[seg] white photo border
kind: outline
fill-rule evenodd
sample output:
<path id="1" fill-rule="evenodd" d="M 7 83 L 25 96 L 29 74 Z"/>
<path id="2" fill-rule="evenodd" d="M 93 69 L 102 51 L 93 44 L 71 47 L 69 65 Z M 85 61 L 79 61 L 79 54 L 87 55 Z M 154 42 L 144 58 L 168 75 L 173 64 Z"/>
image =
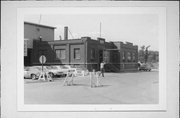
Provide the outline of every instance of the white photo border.
<path id="1" fill-rule="evenodd" d="M 165 111 L 167 106 L 166 99 L 167 98 L 166 93 L 166 85 L 167 77 L 166 73 L 167 67 L 166 69 L 167 64 L 166 55 L 167 51 L 166 46 L 166 7 L 112 7 L 93 7 L 88 7 L 46 7 L 40 8 L 42 7 L 36 8 L 18 8 L 17 11 L 17 65 L 17 110 L 20 111 Z M 24 79 L 23 74 L 24 66 L 23 62 L 24 62 L 23 56 L 24 44 L 24 17 L 25 15 L 40 14 L 78 14 L 100 14 L 104 13 L 109 14 L 149 14 L 147 13 L 157 14 L 159 19 L 159 35 L 158 39 L 159 43 L 159 103 L 157 104 L 132 104 L 128 105 L 124 104 L 118 104 L 114 105 L 114 104 L 101 105 L 97 104 L 93 105 L 85 105 L 87 104 L 79 105 L 80 104 L 74 105 L 69 105 L 71 104 L 65 105 L 58 104 L 56 105 L 50 105 L 42 104 L 44 105 L 34 104 L 24 104 Z"/>

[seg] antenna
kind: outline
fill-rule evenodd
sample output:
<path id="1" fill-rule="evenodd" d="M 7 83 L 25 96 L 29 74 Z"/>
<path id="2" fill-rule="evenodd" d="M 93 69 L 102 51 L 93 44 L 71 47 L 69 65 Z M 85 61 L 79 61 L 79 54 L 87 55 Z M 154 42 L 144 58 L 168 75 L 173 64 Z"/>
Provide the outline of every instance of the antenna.
<path id="1" fill-rule="evenodd" d="M 40 16 L 39 23 L 40 25 L 41 19 L 41 13 Z"/>
<path id="2" fill-rule="evenodd" d="M 41 13 L 40 16 L 38 24 L 36 25 L 37 33 L 38 34 L 36 34 L 38 38 L 40 38 L 40 39 L 41 41 L 42 37 L 41 38 L 39 37 L 42 35 L 38 36 L 40 29 L 41 28 L 37 25 L 40 24 L 41 20 Z"/>

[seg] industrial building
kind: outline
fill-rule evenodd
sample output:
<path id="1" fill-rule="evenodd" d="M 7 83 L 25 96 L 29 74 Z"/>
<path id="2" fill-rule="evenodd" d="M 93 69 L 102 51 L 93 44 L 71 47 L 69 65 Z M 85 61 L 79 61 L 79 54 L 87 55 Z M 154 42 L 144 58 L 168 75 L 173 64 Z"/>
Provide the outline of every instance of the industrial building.
<path id="1" fill-rule="evenodd" d="M 30 65 L 32 65 L 32 60 L 31 60 L 33 53 L 32 55 L 33 51 L 32 53 L 33 47 L 33 41 L 38 39 L 42 37 L 43 37 L 43 41 L 53 41 L 54 39 L 54 31 L 55 27 L 44 25 L 33 23 L 28 22 L 24 22 L 24 64 L 25 66 Z"/>
<path id="2" fill-rule="evenodd" d="M 44 30 L 44 31 L 49 33 L 49 35 L 53 35 L 53 36 L 47 38 L 46 35 L 35 35 L 38 37 L 33 38 L 32 43 L 33 41 L 32 48 L 32 53 L 28 54 L 25 58 L 27 58 L 31 61 L 23 63 L 26 65 L 40 65 L 39 58 L 41 55 L 45 55 L 47 60 L 45 64 L 48 65 L 62 65 L 66 64 L 86 68 L 91 71 L 92 69 L 99 70 L 100 64 L 103 60 L 106 62 L 105 69 L 106 71 L 110 71 L 117 72 L 122 71 L 137 70 L 138 54 L 138 46 L 131 44 L 133 43 L 127 42 L 126 43 L 120 42 L 108 42 L 103 38 L 91 39 L 91 37 L 82 37 L 78 39 L 68 39 L 68 27 L 64 27 L 64 40 L 54 40 L 54 31 L 55 27 L 46 27 L 48 30 Z M 25 30 L 25 33 L 28 33 L 29 30 Z M 48 31 L 51 29 L 51 32 Z M 35 29 L 37 29 L 36 25 Z"/>

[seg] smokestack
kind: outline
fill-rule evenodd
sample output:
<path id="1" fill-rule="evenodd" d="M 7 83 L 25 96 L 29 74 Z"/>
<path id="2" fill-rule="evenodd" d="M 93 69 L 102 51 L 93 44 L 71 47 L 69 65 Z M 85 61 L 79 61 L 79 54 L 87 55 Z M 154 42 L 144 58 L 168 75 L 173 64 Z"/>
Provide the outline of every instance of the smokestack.
<path id="1" fill-rule="evenodd" d="M 68 40 L 68 27 L 66 27 L 68 26 L 64 27 L 64 40 Z"/>

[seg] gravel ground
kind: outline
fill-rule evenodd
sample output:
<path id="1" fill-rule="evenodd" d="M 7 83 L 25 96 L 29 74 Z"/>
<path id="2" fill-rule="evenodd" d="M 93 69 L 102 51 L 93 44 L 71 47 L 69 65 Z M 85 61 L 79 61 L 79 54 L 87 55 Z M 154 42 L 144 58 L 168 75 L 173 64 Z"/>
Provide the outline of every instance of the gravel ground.
<path id="1" fill-rule="evenodd" d="M 100 78 L 102 86 L 93 88 L 90 87 L 90 81 L 89 76 L 81 77 L 75 77 L 74 80 L 74 85 L 72 86 L 63 86 L 63 84 L 64 78 L 57 78 L 52 82 L 44 82 L 36 80 L 31 80 L 25 79 L 24 89 L 25 93 L 25 104 L 153 104 L 158 103 L 158 84 L 159 86 L 158 77 L 158 71 L 154 70 L 154 71 L 149 72 L 145 72 L 123 73 L 105 73 L 105 77 L 104 78 Z"/>

